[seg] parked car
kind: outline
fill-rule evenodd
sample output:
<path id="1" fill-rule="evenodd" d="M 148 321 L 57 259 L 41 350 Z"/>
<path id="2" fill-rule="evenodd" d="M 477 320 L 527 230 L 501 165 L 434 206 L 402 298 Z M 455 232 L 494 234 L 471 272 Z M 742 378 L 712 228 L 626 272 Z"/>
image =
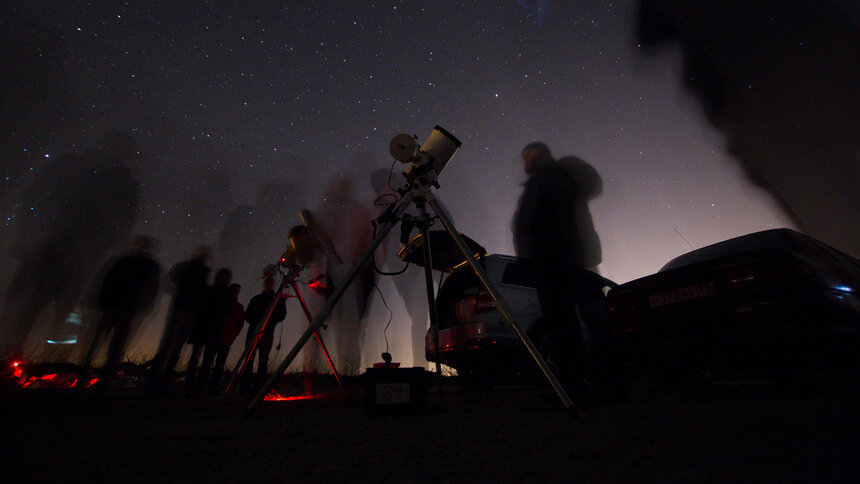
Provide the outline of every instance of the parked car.
<path id="1" fill-rule="evenodd" d="M 806 235 L 787 229 L 774 229 L 734 238 L 687 253 L 672 260 L 655 274 L 620 285 L 609 292 L 607 302 L 610 334 L 620 357 L 633 362 L 648 364 L 665 376 L 684 376 L 698 370 L 768 369 L 774 377 L 791 377 L 804 365 L 834 364 L 856 366 L 860 347 L 860 261 Z"/>
<path id="2" fill-rule="evenodd" d="M 463 265 L 452 272 L 444 281 L 436 298 L 439 326 L 439 362 L 456 369 L 458 373 L 482 385 L 491 385 L 508 375 L 536 369 L 536 365 L 511 327 L 498 312 L 494 301 L 484 289 L 469 266 Z M 565 349 L 557 344 L 549 325 L 543 318 L 537 295 L 535 273 L 528 261 L 508 255 L 489 255 L 482 260 L 489 278 L 495 285 L 510 308 L 517 322 L 526 333 L 552 369 L 557 372 L 559 363 L 566 355 Z M 583 270 L 572 276 L 588 287 L 589 300 L 580 302 L 585 321 L 581 325 L 587 354 L 592 354 L 596 348 L 595 340 L 607 333 L 605 322 L 605 293 L 616 284 L 592 272 Z M 437 357 L 431 328 L 426 337 L 426 359 L 434 363 Z"/>

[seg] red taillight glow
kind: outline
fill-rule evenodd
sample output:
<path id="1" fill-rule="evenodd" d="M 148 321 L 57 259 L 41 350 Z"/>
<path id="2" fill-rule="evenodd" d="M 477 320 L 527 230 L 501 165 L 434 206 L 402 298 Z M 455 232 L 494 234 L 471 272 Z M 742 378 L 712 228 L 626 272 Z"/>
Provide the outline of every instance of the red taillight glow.
<path id="1" fill-rule="evenodd" d="M 458 322 L 466 322 L 470 321 L 474 313 L 475 309 L 475 296 L 471 296 L 459 301 L 455 304 L 455 308 L 456 316 Z"/>
<path id="2" fill-rule="evenodd" d="M 457 321 L 463 323 L 471 321 L 475 313 L 491 311 L 496 310 L 496 304 L 491 295 L 485 291 L 479 291 L 477 295 L 467 297 L 459 301 L 455 305 L 455 310 Z"/>
<path id="3" fill-rule="evenodd" d="M 496 305 L 495 301 L 489 293 L 482 291 L 480 291 L 475 299 L 475 312 L 487 311 L 496 309 Z"/>
<path id="4" fill-rule="evenodd" d="M 608 304 L 607 309 L 608 313 L 616 317 L 620 317 L 631 316 L 635 314 L 640 310 L 639 306 L 636 302 L 636 297 L 632 294 L 628 293 L 617 296 Z"/>

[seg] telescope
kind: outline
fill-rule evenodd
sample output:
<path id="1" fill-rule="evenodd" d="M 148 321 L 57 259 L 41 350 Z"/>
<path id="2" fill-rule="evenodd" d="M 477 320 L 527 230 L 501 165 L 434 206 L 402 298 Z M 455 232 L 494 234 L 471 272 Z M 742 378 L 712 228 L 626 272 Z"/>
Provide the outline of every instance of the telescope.
<path id="1" fill-rule="evenodd" d="M 394 159 L 408 165 L 403 174 L 411 184 L 417 180 L 423 181 L 425 185 L 434 185 L 447 164 L 462 144 L 459 140 L 446 130 L 437 124 L 422 145 L 418 145 L 416 136 L 403 133 L 395 136 L 391 141 L 389 147 L 389 152 Z"/>
<path id="2" fill-rule="evenodd" d="M 513 314 L 477 259 L 483 255 L 483 249 L 467 242 L 455 227 L 431 188 L 439 188 L 438 177 L 461 145 L 461 141 L 437 124 L 422 145 L 417 144 L 417 137 L 407 134 L 398 134 L 389 143 L 389 152 L 394 159 L 408 165 L 403 174 L 409 183 L 398 191 L 402 197 L 391 204 L 375 221 L 380 224 L 370 243 L 327 299 L 325 304 L 314 317 L 308 316 L 310 325 L 249 405 L 246 412 L 251 412 L 262 402 L 268 391 L 279 379 L 307 341 L 323 326 L 335 307 L 394 226 L 405 221 L 417 224 L 421 235 L 421 260 L 424 270 L 429 316 L 436 352 L 439 348 L 438 331 L 439 327 L 432 270 L 436 268 L 450 269 L 465 262 L 471 267 L 483 288 L 493 299 L 500 314 L 515 332 L 567 409 L 573 410 L 573 403 L 534 345 L 516 321 Z M 284 264 L 313 254 L 313 250 L 305 248 L 304 244 L 310 240 L 310 245 L 332 250 L 334 246 L 327 246 L 325 234 L 303 214 L 304 229 L 298 228 L 290 233 L 290 245 L 282 260 Z M 454 257 L 440 255 L 440 264 L 434 264 L 429 226 L 438 218 L 461 255 Z M 418 210 L 418 217 L 403 217 L 406 211 L 413 203 Z M 441 376 L 440 358 L 436 356 L 436 373 Z M 417 254 L 418 242 L 408 252 Z M 390 354 L 382 358 L 390 363 Z M 428 208 L 436 214 L 430 215 Z"/>
<path id="3" fill-rule="evenodd" d="M 327 233 L 316 221 L 312 213 L 306 209 L 301 209 L 300 214 L 303 224 L 291 227 L 288 232 L 288 246 L 279 261 L 279 265 L 286 268 L 299 263 L 306 264 L 312 261 L 317 253 L 326 253 L 342 265 L 342 261 L 333 243 Z"/>

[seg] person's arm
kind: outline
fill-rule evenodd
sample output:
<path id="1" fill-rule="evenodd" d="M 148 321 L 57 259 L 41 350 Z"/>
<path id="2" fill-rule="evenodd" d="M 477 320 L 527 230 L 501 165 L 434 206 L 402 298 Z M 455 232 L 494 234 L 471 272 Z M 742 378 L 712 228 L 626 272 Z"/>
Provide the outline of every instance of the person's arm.
<path id="1" fill-rule="evenodd" d="M 273 316 L 273 320 L 276 322 L 280 322 L 284 320 L 286 316 L 286 309 L 285 300 L 279 297 Z"/>

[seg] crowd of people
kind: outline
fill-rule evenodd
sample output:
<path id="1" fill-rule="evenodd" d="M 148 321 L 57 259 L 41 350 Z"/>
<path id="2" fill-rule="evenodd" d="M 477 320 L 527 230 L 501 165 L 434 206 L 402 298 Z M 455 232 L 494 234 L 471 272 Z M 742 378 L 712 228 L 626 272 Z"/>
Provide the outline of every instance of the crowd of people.
<path id="1" fill-rule="evenodd" d="M 275 296 L 275 282 L 271 273 L 264 278 L 262 292 L 251 299 L 247 309 L 239 300 L 241 285 L 231 282 L 232 271 L 227 268 L 219 268 L 210 285 L 208 261 L 211 257 L 211 249 L 202 246 L 187 260 L 174 265 L 167 274 L 168 289 L 173 295 L 158 350 L 149 365 L 144 387 L 149 395 L 164 395 L 170 393 L 174 374 L 184 348 L 191 348 L 185 371 L 185 392 L 190 396 L 219 394 L 229 352 L 246 322 L 248 326 L 248 343 L 257 333 L 256 329 L 268 313 Z M 109 340 L 106 361 L 96 385 L 99 390 L 108 389 L 136 326 L 153 308 L 159 289 L 162 269 L 153 257 L 154 239 L 138 235 L 130 253 L 107 262 L 103 277 L 97 277 L 97 288 L 94 298 L 101 317 L 93 329 L 81 367 L 80 386 L 91 382 L 91 365 L 100 345 Z M 272 346 L 274 328 L 287 316 L 284 299 L 279 299 L 257 346 L 259 365 L 255 374 L 249 369 L 243 377 L 243 393 L 250 393 L 253 384 L 261 383 L 268 367 L 268 355 Z"/>
<path id="2" fill-rule="evenodd" d="M 206 245 L 165 272 L 156 260 L 157 240 L 143 235 L 136 236 L 128 253 L 108 259 L 92 278 L 85 269 L 129 234 L 136 220 L 139 188 L 124 163 L 135 155 L 136 141 L 127 133 L 109 132 L 96 150 L 62 157 L 42 171 L 24 195 L 31 210 L 15 252 L 22 261 L 4 300 L 4 350 L 20 351 L 27 334 L 27 323 L 34 321 L 52 304 L 58 322 L 75 307 L 85 306 L 91 333 L 77 344 L 82 349 L 80 384 L 91 382 L 90 371 L 102 345 L 107 342 L 106 362 L 101 371 L 98 388 L 107 389 L 139 325 L 155 309 L 160 290 L 172 294 L 157 352 L 148 364 L 144 390 L 153 395 L 169 394 L 184 349 L 190 349 L 185 372 L 185 392 L 190 396 L 220 393 L 224 382 L 225 366 L 232 347 L 247 322 L 247 332 L 243 348 L 253 349 L 239 384 L 240 392 L 249 394 L 265 383 L 276 327 L 287 318 L 286 302 L 276 287 L 275 271 L 264 271 L 261 292 L 253 296 L 245 307 L 239 300 L 241 286 L 233 281 L 232 268 L 222 267 L 210 276 L 213 250 Z M 600 178 L 592 166 L 576 157 L 553 158 L 547 145 L 536 141 L 521 151 L 527 180 L 512 224 L 516 255 L 534 261 L 539 277 L 538 294 L 542 308 L 575 353 L 568 370 L 576 381 L 581 370 L 582 343 L 576 313 L 577 282 L 570 275 L 581 269 L 595 270 L 601 259 L 600 246 L 587 203 L 601 192 Z M 352 176 L 341 175 L 330 180 L 313 212 L 319 231 L 335 235 L 312 263 L 317 273 L 336 285 L 355 264 L 372 240 L 373 203 L 360 203 L 353 178 L 362 170 L 353 170 Z M 356 375 L 362 370 L 362 353 L 370 297 L 377 282 L 373 264 L 365 264 L 334 310 L 333 341 L 336 346 L 333 364 L 341 374 Z M 273 182 L 266 186 L 256 207 L 243 207 L 228 222 L 218 249 L 235 254 L 221 254 L 220 260 L 234 261 L 241 274 L 260 270 L 247 265 L 263 256 L 242 253 L 241 234 L 261 220 L 245 220 L 237 215 L 270 217 L 285 198 L 285 185 Z M 420 366 L 424 361 L 423 341 L 429 321 L 423 285 L 419 279 L 398 279 L 395 285 L 409 312 L 414 365 Z M 375 200 L 398 198 L 389 183 L 390 169 L 378 169 L 369 176 Z M 307 345 L 303 371 L 309 375 L 322 370 L 317 345 Z M 76 185 L 68 182 L 80 168 L 100 174 Z M 56 217 L 39 217 L 59 208 L 68 224 L 50 224 Z M 83 244 L 86 250 L 63 251 L 68 247 Z M 384 264 L 384 244 L 375 262 Z M 84 290 L 89 277 L 91 290 Z"/>

